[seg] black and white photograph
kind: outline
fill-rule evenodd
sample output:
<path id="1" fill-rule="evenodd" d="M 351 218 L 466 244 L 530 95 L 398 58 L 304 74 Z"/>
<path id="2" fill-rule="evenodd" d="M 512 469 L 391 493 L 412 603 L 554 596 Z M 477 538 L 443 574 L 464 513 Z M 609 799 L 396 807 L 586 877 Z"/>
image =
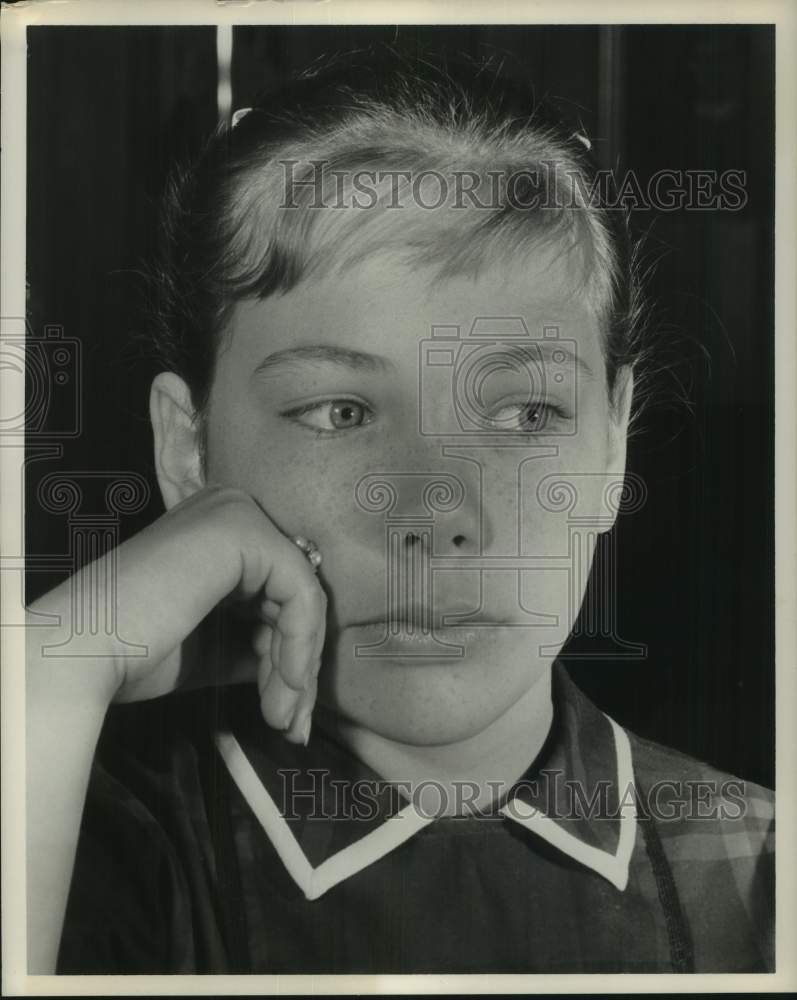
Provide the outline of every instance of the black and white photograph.
<path id="1" fill-rule="evenodd" d="M 749 19 L 673 19 L 657 3 L 574 19 L 537 5 L 443 7 L 338 6 L 331 4 L 5 4 L 3 107 L 4 126 L 2 355 L 4 792 L 4 956 L 7 995 L 87 987 L 89 992 L 182 992 L 205 976 L 212 992 L 417 991 L 423 975 L 434 992 L 537 992 L 570 975 L 575 992 L 660 988 L 674 973 L 725 991 L 778 989 L 791 965 L 793 828 L 775 851 L 776 802 L 794 819 L 793 737 L 794 505 L 794 286 L 780 265 L 794 238 L 794 162 L 784 185 L 780 164 L 795 135 L 781 125 L 782 5 L 748 5 Z"/>

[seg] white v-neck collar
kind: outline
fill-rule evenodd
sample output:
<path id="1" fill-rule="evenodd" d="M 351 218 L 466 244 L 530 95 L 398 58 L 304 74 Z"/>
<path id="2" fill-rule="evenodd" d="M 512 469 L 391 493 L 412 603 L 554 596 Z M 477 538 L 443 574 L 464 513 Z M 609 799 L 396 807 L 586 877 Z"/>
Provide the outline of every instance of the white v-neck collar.
<path id="1" fill-rule="evenodd" d="M 286 821 L 233 734 L 219 731 L 216 735 L 216 745 L 233 780 L 274 847 L 288 872 L 309 901 L 317 899 L 334 886 L 381 859 L 435 820 L 434 816 L 422 815 L 411 803 L 388 818 L 378 827 L 313 868 Z M 630 861 L 636 837 L 636 821 L 635 796 L 622 795 L 619 807 L 620 832 L 615 853 L 585 843 L 529 803 L 518 797 L 509 800 L 499 811 L 571 858 L 605 878 L 620 892 L 627 886 Z M 617 788 L 624 790 L 633 789 L 633 771 L 630 745 L 627 735 L 617 723 L 605 715 L 611 726 L 615 745 Z"/>

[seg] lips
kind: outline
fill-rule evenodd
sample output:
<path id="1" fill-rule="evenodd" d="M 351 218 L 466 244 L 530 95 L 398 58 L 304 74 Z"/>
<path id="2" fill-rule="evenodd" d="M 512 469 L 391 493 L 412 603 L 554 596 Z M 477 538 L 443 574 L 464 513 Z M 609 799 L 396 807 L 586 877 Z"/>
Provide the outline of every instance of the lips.
<path id="1" fill-rule="evenodd" d="M 395 627 L 389 628 L 385 620 L 381 619 L 350 627 L 347 634 L 355 644 L 354 655 L 365 662 L 382 659 L 397 661 L 407 666 L 456 665 L 467 662 L 486 648 L 494 648 L 495 634 L 485 621 L 482 627 L 474 627 L 470 624 L 444 626 L 427 629 L 414 628 L 405 621 L 396 622 Z"/>
<path id="2" fill-rule="evenodd" d="M 474 614 L 470 607 L 456 607 L 443 610 L 415 608 L 409 611 L 405 610 L 389 617 L 382 614 L 350 622 L 348 628 L 380 628 L 384 630 L 389 627 L 401 631 L 419 631 L 423 630 L 446 631 L 452 629 L 466 629 L 472 626 L 478 627 L 507 624 L 506 618 L 501 615 L 491 615 L 483 611 Z M 449 621 L 452 617 L 467 617 L 466 621 Z"/>

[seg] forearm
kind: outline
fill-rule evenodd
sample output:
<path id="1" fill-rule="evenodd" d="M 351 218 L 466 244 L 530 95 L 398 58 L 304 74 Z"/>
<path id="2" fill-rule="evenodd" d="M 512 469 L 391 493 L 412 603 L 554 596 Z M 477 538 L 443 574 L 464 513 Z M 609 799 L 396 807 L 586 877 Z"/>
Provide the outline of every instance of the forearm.
<path id="1" fill-rule="evenodd" d="M 157 523 L 94 563 L 88 565 L 31 605 L 26 650 L 26 829 L 28 921 L 28 962 L 30 974 L 50 974 L 55 968 L 93 756 L 108 706 L 118 697 L 156 697 L 174 688 L 179 671 L 179 642 L 219 597 L 194 598 L 190 583 L 198 578 L 202 565 L 195 548 L 182 543 Z M 115 631 L 82 629 L 80 655 L 70 654 L 74 608 L 81 607 L 89 620 L 92 602 L 100 606 L 114 599 Z M 96 581 L 108 582 L 113 574 L 115 594 L 96 591 Z M 43 615 L 57 619 L 61 623 L 44 629 L 40 624 Z"/>
<path id="2" fill-rule="evenodd" d="M 41 648 L 61 635 L 38 628 L 28 631 L 26 674 L 26 813 L 28 969 L 31 974 L 54 973 L 89 775 L 103 719 L 114 692 L 114 672 L 102 660 L 44 656 Z M 46 599 L 50 609 L 59 600 L 57 591 Z"/>

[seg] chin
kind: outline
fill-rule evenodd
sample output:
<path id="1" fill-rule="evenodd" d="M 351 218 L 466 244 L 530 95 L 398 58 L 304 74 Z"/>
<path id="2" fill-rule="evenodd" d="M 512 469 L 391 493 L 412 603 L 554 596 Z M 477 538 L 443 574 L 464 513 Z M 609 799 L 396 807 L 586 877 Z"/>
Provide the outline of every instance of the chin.
<path id="1" fill-rule="evenodd" d="M 486 656 L 484 648 L 465 649 L 462 658 L 426 656 L 354 656 L 352 642 L 339 642 L 335 661 L 325 666 L 319 678 L 319 702 L 342 721 L 368 730 L 386 739 L 416 746 L 450 745 L 476 736 L 500 718 L 526 694 L 550 665 L 552 659 L 536 657 L 536 645 L 528 642 L 528 633 L 520 643 L 518 635 L 494 635 Z"/>

